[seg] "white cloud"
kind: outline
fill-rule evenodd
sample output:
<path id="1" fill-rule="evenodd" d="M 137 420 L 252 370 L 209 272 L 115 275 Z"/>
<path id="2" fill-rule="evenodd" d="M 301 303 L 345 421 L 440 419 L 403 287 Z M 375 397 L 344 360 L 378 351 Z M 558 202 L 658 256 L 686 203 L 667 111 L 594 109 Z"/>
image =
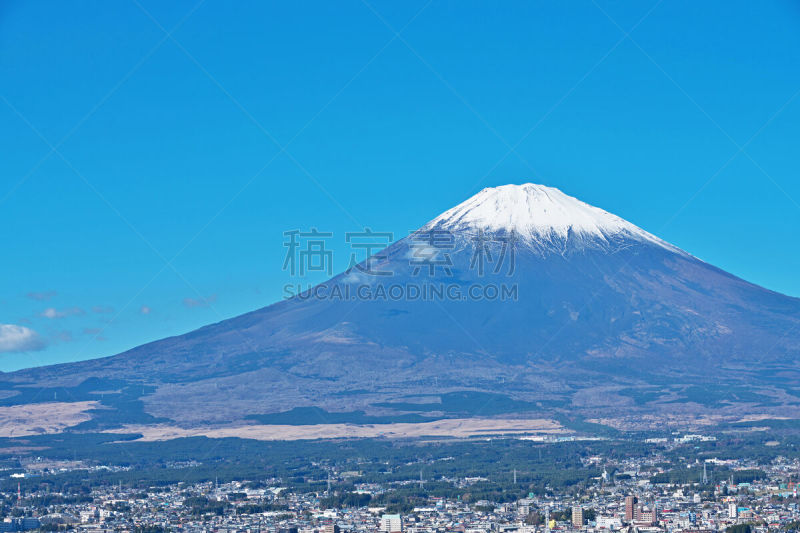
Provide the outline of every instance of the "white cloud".
<path id="1" fill-rule="evenodd" d="M 34 351 L 43 349 L 46 345 L 36 332 L 26 327 L 12 324 L 0 324 L 0 353 Z"/>
<path id="2" fill-rule="evenodd" d="M 85 314 L 84 310 L 80 308 L 76 307 L 60 310 L 51 307 L 46 309 L 39 315 L 49 319 L 54 319 L 63 318 L 69 316 L 81 315 Z"/>
<path id="3" fill-rule="evenodd" d="M 370 277 L 355 268 L 350 271 L 347 274 L 342 280 L 342 281 L 351 285 L 363 284 L 367 284 L 371 281 Z"/>

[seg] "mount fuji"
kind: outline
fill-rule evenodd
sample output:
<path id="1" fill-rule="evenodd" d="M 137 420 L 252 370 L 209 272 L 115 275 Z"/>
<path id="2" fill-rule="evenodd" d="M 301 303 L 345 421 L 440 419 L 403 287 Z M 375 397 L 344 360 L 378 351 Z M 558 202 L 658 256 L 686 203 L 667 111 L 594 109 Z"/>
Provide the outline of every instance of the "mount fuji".
<path id="1" fill-rule="evenodd" d="M 620 427 L 666 413 L 690 417 L 800 414 L 800 301 L 744 281 L 698 259 L 621 218 L 548 186 L 525 184 L 487 188 L 366 261 L 311 290 L 273 305 L 181 335 L 153 342 L 111 357 L 5 374 L 2 406 L 53 400 L 53 394 L 33 396 L 32 390 L 62 391 L 63 401 L 97 401 L 87 427 L 166 423 L 182 426 L 244 422 L 278 423 L 311 415 L 350 423 L 409 422 L 456 417 L 529 416 L 611 420 Z M 97 390 L 116 391 L 99 398 Z"/>

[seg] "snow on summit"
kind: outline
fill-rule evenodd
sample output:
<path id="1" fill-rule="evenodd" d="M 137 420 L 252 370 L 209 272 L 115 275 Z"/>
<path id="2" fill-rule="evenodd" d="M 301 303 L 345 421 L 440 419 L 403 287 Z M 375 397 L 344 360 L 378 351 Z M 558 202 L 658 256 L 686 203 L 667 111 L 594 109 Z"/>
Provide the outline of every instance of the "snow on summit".
<path id="1" fill-rule="evenodd" d="M 568 239 L 605 241 L 610 237 L 623 237 L 653 243 L 676 251 L 674 247 L 638 227 L 615 215 L 565 194 L 558 189 L 537 184 L 527 183 L 520 185 L 511 184 L 484 189 L 464 202 L 450 209 L 427 224 L 424 228 L 449 230 L 455 233 L 474 233 L 479 231 L 508 233 L 515 232 L 524 240 L 537 243 L 560 241 L 565 243 Z"/>

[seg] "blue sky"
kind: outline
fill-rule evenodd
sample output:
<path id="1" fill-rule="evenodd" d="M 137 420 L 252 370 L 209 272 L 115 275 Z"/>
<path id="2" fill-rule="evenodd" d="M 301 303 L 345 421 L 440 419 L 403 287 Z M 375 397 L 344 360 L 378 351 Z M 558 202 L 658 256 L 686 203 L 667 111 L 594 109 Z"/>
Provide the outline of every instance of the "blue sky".
<path id="1" fill-rule="evenodd" d="M 487 186 L 530 181 L 550 185 L 619 215 L 727 271 L 777 291 L 799 297 L 800 161 L 796 156 L 800 139 L 800 9 L 796 2 L 477 2 L 410 1 L 274 2 L 121 2 L 3 2 L 0 6 L 0 208 L 0 370 L 111 355 L 144 342 L 179 333 L 278 301 L 291 275 L 282 270 L 284 230 L 316 228 L 334 233 L 335 271 L 345 268 L 344 233 L 365 226 L 401 236 Z"/>

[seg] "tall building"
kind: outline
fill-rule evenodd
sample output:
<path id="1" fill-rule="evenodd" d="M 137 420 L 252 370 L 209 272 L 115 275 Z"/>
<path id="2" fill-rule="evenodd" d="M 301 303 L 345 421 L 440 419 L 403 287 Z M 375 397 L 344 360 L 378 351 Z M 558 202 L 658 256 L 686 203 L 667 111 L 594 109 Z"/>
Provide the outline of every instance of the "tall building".
<path id="1" fill-rule="evenodd" d="M 738 517 L 738 512 L 737 503 L 735 502 L 730 502 L 728 508 L 728 517 L 734 519 Z"/>
<path id="2" fill-rule="evenodd" d="M 577 528 L 581 528 L 583 525 L 583 511 L 582 507 L 578 506 L 572 506 L 572 525 Z"/>
<path id="3" fill-rule="evenodd" d="M 387 514 L 382 516 L 381 520 L 380 529 L 381 533 L 393 533 L 402 532 L 402 522 L 401 518 L 399 514 Z"/>
<path id="4" fill-rule="evenodd" d="M 630 495 L 625 498 L 625 520 L 629 522 L 633 521 L 636 517 L 636 505 L 638 501 L 636 497 L 632 495 Z"/>

